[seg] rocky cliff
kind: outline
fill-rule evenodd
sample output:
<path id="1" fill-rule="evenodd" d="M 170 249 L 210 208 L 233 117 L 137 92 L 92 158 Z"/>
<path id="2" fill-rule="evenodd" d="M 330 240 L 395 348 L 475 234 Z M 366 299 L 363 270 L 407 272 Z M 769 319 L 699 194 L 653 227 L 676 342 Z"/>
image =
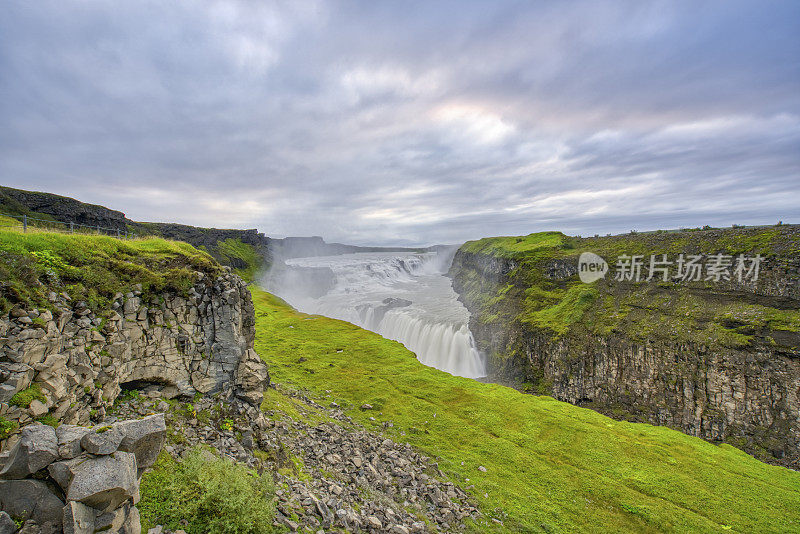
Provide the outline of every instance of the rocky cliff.
<path id="1" fill-rule="evenodd" d="M 128 241 L 107 237 L 30 232 L 0 231 L 0 472 L 0 511 L 0 532 L 15 532 L 23 522 L 22 532 L 139 532 L 138 489 L 143 472 L 152 465 L 164 442 L 166 428 L 163 414 L 141 420 L 117 421 L 115 403 L 126 389 L 137 395 L 144 389 L 165 399 L 214 399 L 222 413 L 237 413 L 257 430 L 266 426 L 259 408 L 270 379 L 266 367 L 254 350 L 255 318 L 251 293 L 242 279 L 190 245 L 156 239 Z M 134 417 L 153 413 L 139 411 Z"/>
<path id="2" fill-rule="evenodd" d="M 107 228 L 118 229 L 124 232 L 128 221 L 123 213 L 99 205 L 89 204 L 67 197 L 48 193 L 22 190 L 0 186 L 0 211 L 13 215 L 48 216 L 54 220 Z"/>
<path id="3" fill-rule="evenodd" d="M 594 409 L 613 417 L 669 426 L 706 439 L 731 443 L 766 461 L 797 468 L 800 457 L 800 323 L 800 230 L 795 225 L 769 228 L 713 230 L 580 239 L 556 233 L 534 234 L 526 237 L 489 239 L 465 244 L 456 255 L 450 272 L 454 287 L 472 314 L 471 329 L 487 358 L 490 379 Z M 680 280 L 672 277 L 643 280 L 615 280 L 615 260 L 621 255 L 639 255 L 649 259 L 650 254 L 686 255 L 764 256 L 758 278 L 719 280 Z M 611 265 L 606 277 L 589 285 L 578 281 L 578 258 L 583 251 L 597 253 Z"/>
<path id="4" fill-rule="evenodd" d="M 143 299 L 140 285 L 131 287 L 129 292 L 115 294 L 110 309 L 101 314 L 90 309 L 85 301 L 72 302 L 67 294 L 49 293 L 54 311 L 16 307 L 0 323 L 0 416 L 21 426 L 47 415 L 66 423 L 85 423 L 102 420 L 106 410 L 127 385 L 151 382 L 171 386 L 177 394 L 190 395 L 228 391 L 258 405 L 267 379 L 266 368 L 253 350 L 254 314 L 251 296 L 245 285 L 237 276 L 227 273 L 214 278 L 197 271 L 194 284 L 186 294 L 162 293 Z"/>

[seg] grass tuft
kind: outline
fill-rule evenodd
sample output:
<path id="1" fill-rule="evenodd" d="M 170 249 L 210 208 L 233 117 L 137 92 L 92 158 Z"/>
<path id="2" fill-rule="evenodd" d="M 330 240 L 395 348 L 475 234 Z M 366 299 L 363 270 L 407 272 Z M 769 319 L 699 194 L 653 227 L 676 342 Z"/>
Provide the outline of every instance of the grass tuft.
<path id="1" fill-rule="evenodd" d="M 24 408 L 28 408 L 34 399 L 44 403 L 48 402 L 41 390 L 39 384 L 34 383 L 27 388 L 14 394 L 8 404 Z"/>
<path id="2" fill-rule="evenodd" d="M 108 309 L 115 294 L 128 292 L 135 284 L 142 284 L 144 298 L 166 291 L 186 293 L 194 282 L 194 272 L 200 271 L 212 276 L 219 274 L 221 269 L 214 259 L 186 243 L 155 238 L 124 240 L 105 236 L 77 235 L 31 230 L 25 233 L 15 229 L 0 228 L 0 313 L 4 313 L 14 306 L 49 308 L 50 304 L 46 297 L 48 291 L 65 292 L 74 300 L 85 300 L 94 311 Z"/>

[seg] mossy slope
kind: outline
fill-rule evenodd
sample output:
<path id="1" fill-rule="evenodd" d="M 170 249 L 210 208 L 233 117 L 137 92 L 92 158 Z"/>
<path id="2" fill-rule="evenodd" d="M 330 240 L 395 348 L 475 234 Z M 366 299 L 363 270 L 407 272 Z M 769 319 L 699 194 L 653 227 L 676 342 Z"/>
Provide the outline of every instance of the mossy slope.
<path id="1" fill-rule="evenodd" d="M 786 344 L 796 349 L 800 341 L 800 313 L 796 301 L 767 294 L 749 294 L 732 285 L 707 281 L 683 283 L 656 281 L 634 283 L 613 281 L 614 262 L 622 255 L 641 255 L 648 261 L 651 254 L 666 255 L 674 260 L 678 254 L 696 254 L 763 255 L 763 268 L 785 269 L 790 272 L 800 250 L 800 231 L 796 225 L 759 228 L 665 232 L 589 238 L 571 237 L 558 232 L 541 232 L 526 236 L 486 238 L 465 243 L 457 254 L 452 271 L 456 286 L 479 323 L 501 325 L 516 324 L 523 328 L 544 328 L 556 335 L 620 335 L 632 340 L 690 343 L 708 346 L 737 348 L 753 344 Z M 606 259 L 613 270 L 604 279 L 589 285 L 581 283 L 575 271 L 569 276 L 552 275 L 553 270 L 567 266 L 575 267 L 581 252 L 593 252 Z M 482 267 L 494 261 L 504 263 L 509 269 L 494 280 L 488 280 Z"/>
<path id="2" fill-rule="evenodd" d="M 2 216 L 7 213 L 18 218 L 26 214 L 29 218 L 29 226 L 62 231 L 69 228 L 62 223 L 76 222 L 75 232 L 96 233 L 95 227 L 103 228 L 102 233 L 113 235 L 117 232 L 134 234 L 138 237 L 159 237 L 171 240 L 184 241 L 208 253 L 223 265 L 230 266 L 245 280 L 252 281 L 259 272 L 269 267 L 270 255 L 267 249 L 268 238 L 254 229 L 248 230 L 206 228 L 172 223 L 153 223 L 132 221 L 121 212 L 97 205 L 85 203 L 72 198 L 48 193 L 22 190 L 0 186 L 0 228 L 9 224 L 20 226 L 22 221 Z"/>
<path id="3" fill-rule="evenodd" d="M 0 312 L 5 313 L 14 305 L 31 306 L 46 308 L 50 306 L 47 296 L 49 291 L 66 292 L 74 300 L 85 300 L 95 311 L 107 309 L 115 293 L 129 291 L 135 284 L 142 284 L 143 294 L 173 290 L 180 293 L 189 289 L 194 282 L 194 272 L 199 271 L 215 277 L 222 268 L 207 254 L 186 243 L 153 238 L 127 240 L 110 237 L 47 232 L 30 229 L 26 234 L 17 229 L 0 228 Z"/>
<path id="4" fill-rule="evenodd" d="M 488 520 L 474 528 L 484 531 L 531 532 L 721 532 L 784 532 L 800 530 L 800 474 L 784 468 L 769 466 L 728 445 L 717 446 L 666 428 L 616 421 L 593 412 L 545 397 L 528 396 L 506 387 L 455 377 L 420 364 L 405 347 L 345 322 L 298 313 L 276 297 L 254 289 L 257 327 L 256 350 L 269 363 L 272 380 L 308 390 L 315 395 L 341 404 L 353 418 L 370 428 L 381 428 L 384 421 L 395 425 L 386 430 L 395 440 L 405 440 L 440 458 L 440 467 L 462 486 L 474 485 L 472 492 L 486 515 L 503 521 L 502 525 Z M 366 402 L 375 407 L 370 412 L 357 409 Z"/>

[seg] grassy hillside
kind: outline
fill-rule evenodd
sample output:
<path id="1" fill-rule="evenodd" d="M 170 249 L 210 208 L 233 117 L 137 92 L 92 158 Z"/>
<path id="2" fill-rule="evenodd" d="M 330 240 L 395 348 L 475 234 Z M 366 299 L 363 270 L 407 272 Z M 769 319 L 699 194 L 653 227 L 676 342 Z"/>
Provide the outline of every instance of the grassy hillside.
<path id="1" fill-rule="evenodd" d="M 194 272 L 201 271 L 213 276 L 220 272 L 220 266 L 207 254 L 185 243 L 155 238 L 124 240 L 111 237 L 56 233 L 31 230 L 25 233 L 18 229 L 1 227 L 5 223 L 0 219 L 0 313 L 5 313 L 15 305 L 48 308 L 50 304 L 46 296 L 49 291 L 65 292 L 74 300 L 84 300 L 95 310 L 110 309 L 109 304 L 116 292 L 128 292 L 134 284 L 142 284 L 143 294 L 160 292 L 166 289 L 181 291 L 188 290 L 194 282 Z"/>
<path id="2" fill-rule="evenodd" d="M 267 249 L 267 238 L 255 230 L 241 230 L 206 228 L 170 223 L 145 223 L 128 221 L 128 229 L 135 234 L 162 237 L 172 240 L 184 241 L 209 254 L 221 264 L 232 267 L 236 273 L 246 281 L 253 281 L 259 273 L 268 268 L 271 262 L 270 254 Z"/>
<path id="3" fill-rule="evenodd" d="M 298 313 L 277 298 L 253 289 L 257 326 L 256 350 L 270 365 L 272 381 L 308 390 L 322 402 L 338 402 L 356 421 L 376 430 L 390 422 L 394 425 L 385 431 L 397 440 L 406 441 L 441 459 L 439 466 L 464 488 L 469 486 L 485 515 L 502 521 L 502 525 L 489 520 L 475 528 L 484 531 L 531 532 L 787 532 L 800 530 L 800 473 L 764 464 L 728 445 L 717 446 L 666 428 L 616 421 L 596 413 L 545 397 L 526 395 L 505 387 L 452 376 L 422 365 L 403 346 L 345 322 Z M 360 405 L 370 403 L 375 410 L 360 411 Z"/>
<path id="4" fill-rule="evenodd" d="M 233 266 L 236 273 L 243 279 L 247 281 L 252 281 L 265 266 L 265 259 L 252 245 L 242 242 L 241 239 L 228 238 L 217 243 L 216 248 L 216 252 L 223 264 Z"/>
<path id="5" fill-rule="evenodd" d="M 476 257 L 498 258 L 511 261 L 515 266 L 507 275 L 504 285 L 497 287 L 488 284 L 481 272 L 463 269 L 456 275 L 467 300 L 478 306 L 473 314 L 483 323 L 505 325 L 516 322 L 527 328 L 547 328 L 557 335 L 591 333 L 605 336 L 614 332 L 636 340 L 673 341 L 723 347 L 740 347 L 755 343 L 798 345 L 800 326 L 800 309 L 777 298 L 744 296 L 731 289 L 712 282 L 678 283 L 658 280 L 638 283 L 612 282 L 614 263 L 620 255 L 642 255 L 647 263 L 651 254 L 665 254 L 674 260 L 678 254 L 760 254 L 766 258 L 764 265 L 785 265 L 800 253 L 800 234 L 795 226 L 778 226 L 765 228 L 670 232 L 587 238 L 571 237 L 558 232 L 544 232 L 517 237 L 497 237 L 468 242 L 461 247 L 461 252 Z M 605 279 L 590 285 L 581 283 L 575 274 L 565 279 L 547 276 L 548 270 L 559 262 L 575 265 L 581 252 L 594 252 L 607 260 L 612 270 Z"/>

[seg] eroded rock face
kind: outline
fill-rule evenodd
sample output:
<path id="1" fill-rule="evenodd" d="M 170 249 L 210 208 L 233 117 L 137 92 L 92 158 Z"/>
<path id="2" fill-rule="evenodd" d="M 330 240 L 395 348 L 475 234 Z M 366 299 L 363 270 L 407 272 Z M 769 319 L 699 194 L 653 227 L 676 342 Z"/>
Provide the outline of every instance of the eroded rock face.
<path id="1" fill-rule="evenodd" d="M 68 296 L 51 293 L 49 298 L 56 311 L 24 310 L 18 307 L 0 319 L 0 416 L 22 428 L 0 444 L 0 509 L 26 521 L 20 532 L 62 532 L 87 533 L 101 531 L 139 534 L 138 492 L 141 475 L 154 464 L 167 436 L 164 414 L 86 428 L 87 423 L 106 420 L 106 413 L 127 383 L 156 383 L 167 397 L 219 393 L 219 400 L 232 399 L 256 414 L 269 380 L 267 368 L 253 349 L 255 316 L 250 294 L 242 280 L 228 272 L 213 280 L 196 272 L 196 284 L 184 295 L 166 293 L 146 300 L 139 286 L 115 297 L 112 308 L 98 317 L 82 302 L 71 302 Z M 7 401 L 28 387 L 35 398 L 28 406 L 11 406 Z M 57 429 L 33 421 L 43 415 L 63 422 Z"/>
<path id="2" fill-rule="evenodd" d="M 71 302 L 66 295 L 49 294 L 56 312 L 15 309 L 0 320 L 0 386 L 0 416 L 18 422 L 21 428 L 47 413 L 64 423 L 86 425 L 92 420 L 101 421 L 126 383 L 152 382 L 171 387 L 178 394 L 188 395 L 226 392 L 258 405 L 262 399 L 261 390 L 268 385 L 268 370 L 252 349 L 255 335 L 254 311 L 250 292 L 240 278 L 227 272 L 213 280 L 203 273 L 196 273 L 196 284 L 183 295 L 171 293 L 145 298 L 140 287 L 132 287 L 130 293 L 117 295 L 110 310 L 98 317 L 82 302 Z M 46 401 L 34 400 L 28 408 L 6 404 L 12 396 L 29 387 L 40 388 Z M 109 440 L 93 436 L 97 447 Z M 75 448 L 74 440 L 58 445 Z M 105 443 L 105 448 L 116 448 L 119 443 Z M 105 454 L 99 447 L 96 453 Z"/>

